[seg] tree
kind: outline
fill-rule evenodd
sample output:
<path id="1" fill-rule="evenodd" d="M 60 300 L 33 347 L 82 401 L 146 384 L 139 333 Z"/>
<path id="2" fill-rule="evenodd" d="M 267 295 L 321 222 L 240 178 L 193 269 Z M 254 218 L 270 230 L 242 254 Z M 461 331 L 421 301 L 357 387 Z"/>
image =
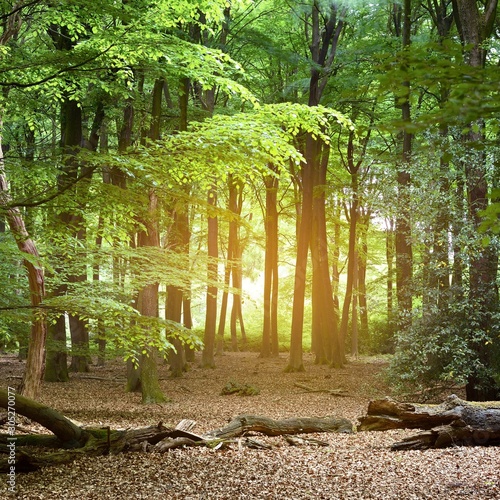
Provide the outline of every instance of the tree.
<path id="1" fill-rule="evenodd" d="M 45 343 L 47 332 L 45 314 L 38 308 L 42 302 L 45 294 L 45 287 L 44 274 L 36 245 L 29 236 L 23 218 L 17 206 L 11 205 L 12 201 L 5 169 L 3 149 L 2 144 L 3 128 L 4 102 L 0 102 L 0 208 L 4 213 L 19 250 L 24 256 L 23 260 L 28 276 L 30 295 L 30 301 L 33 308 L 33 316 L 27 361 L 20 392 L 25 396 L 33 398 L 38 397 L 41 387 L 41 381 L 44 372 L 45 352 Z M 18 33 L 21 27 L 23 3 L 14 5 L 11 11 L 2 14 L 5 21 L 0 39 L 0 48 L 5 47 Z M 8 92 L 4 92 L 3 101 L 8 96 Z"/>
<path id="2" fill-rule="evenodd" d="M 412 304 L 412 294 L 411 287 L 413 260 L 412 244 L 411 240 L 410 199 L 409 191 L 411 184 L 411 176 L 410 171 L 413 135 L 410 131 L 408 126 L 411 122 L 410 81 L 404 80 L 401 84 L 403 89 L 397 103 L 401 110 L 401 118 L 404 125 L 402 132 L 402 153 L 400 165 L 397 172 L 398 194 L 398 210 L 396 218 L 395 248 L 396 256 L 396 281 L 398 305 L 398 327 L 403 330 L 411 324 Z M 397 34 L 402 39 L 401 59 L 402 71 L 406 72 L 408 64 L 406 60 L 411 42 L 411 0 L 405 0 L 401 12 L 399 6 L 395 4 L 394 26 Z"/>
<path id="3" fill-rule="evenodd" d="M 491 400 L 500 397 L 500 387 L 490 373 L 494 355 L 488 333 L 498 310 L 499 303 L 497 277 L 498 263 L 498 252 L 491 244 L 473 254 L 469 267 L 470 277 L 469 299 L 476 312 L 475 319 L 477 330 L 469 341 L 469 347 L 477 356 L 477 362 L 471 371 L 467 381 L 467 398 L 471 400 Z M 486 54 L 483 44 L 492 33 L 498 5 L 497 0 L 490 0 L 484 7 L 484 11 L 480 12 L 478 4 L 475 0 L 458 0 L 454 8 L 455 18 L 465 50 L 465 61 L 470 67 L 480 70 L 485 66 Z M 474 151 L 474 146 L 484 141 L 484 121 L 480 119 L 470 125 L 470 129 L 465 138 L 470 154 L 470 159 L 466 167 L 466 175 L 469 217 L 476 232 L 482 221 L 482 212 L 488 207 L 488 186 L 485 161 L 485 157 L 482 151 Z"/>
<path id="4" fill-rule="evenodd" d="M 306 161 L 301 170 L 302 196 L 300 225 L 298 235 L 290 347 L 290 358 L 286 371 L 303 371 L 302 354 L 302 334 L 304 315 L 304 304 L 308 250 L 310 244 L 313 258 L 313 317 L 312 322 L 316 337 L 321 343 L 319 362 L 331 361 L 335 367 L 343 363 L 341 346 L 334 314 L 333 292 L 331 285 L 328 260 L 328 245 L 326 235 L 326 223 L 324 193 L 329 154 L 329 144 L 307 133 L 304 142 L 304 154 Z M 345 11 L 341 10 L 335 3 L 329 3 L 325 15 L 317 2 L 313 2 L 310 13 L 304 19 L 307 34 L 311 24 L 310 42 L 311 64 L 309 86 L 309 106 L 315 106 L 319 104 L 335 59 L 339 38 L 343 28 Z M 320 25 L 324 20 L 324 28 Z"/>
<path id="5" fill-rule="evenodd" d="M 217 294 L 218 290 L 216 284 L 217 280 L 218 256 L 218 223 L 217 214 L 208 212 L 208 252 L 207 257 L 208 261 L 207 268 L 207 278 L 208 284 L 206 298 L 206 314 L 204 334 L 204 346 L 202 360 L 202 366 L 213 368 L 215 366 L 214 357 L 217 311 Z M 217 190 L 215 186 L 208 191 L 207 205 L 210 210 L 217 206 Z"/>
<path id="6" fill-rule="evenodd" d="M 37 248 L 27 232 L 23 219 L 17 206 L 9 207 L 12 199 L 9 193 L 9 187 L 5 173 L 1 140 L 0 136 L 0 208 L 5 212 L 10 228 L 18 247 L 24 258 L 23 260 L 28 276 L 31 304 L 33 308 L 33 316 L 27 361 L 20 392 L 27 397 L 38 397 L 41 389 L 41 381 L 44 372 L 45 342 L 47 331 L 45 313 L 39 308 L 45 295 L 45 287 L 44 274 Z"/>
<path id="7" fill-rule="evenodd" d="M 270 165 L 270 173 L 264 177 L 265 191 L 266 191 L 264 212 L 265 230 L 265 259 L 264 276 L 263 327 L 261 353 L 259 354 L 264 358 L 271 356 L 278 356 L 279 352 L 278 337 L 278 243 L 279 236 L 278 227 L 278 189 L 279 183 L 278 170 L 275 165 Z"/>

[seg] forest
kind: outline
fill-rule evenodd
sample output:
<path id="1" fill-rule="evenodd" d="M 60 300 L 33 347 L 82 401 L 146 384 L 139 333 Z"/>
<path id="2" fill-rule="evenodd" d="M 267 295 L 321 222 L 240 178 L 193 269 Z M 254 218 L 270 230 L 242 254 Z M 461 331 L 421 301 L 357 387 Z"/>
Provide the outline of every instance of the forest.
<path id="1" fill-rule="evenodd" d="M 360 405 L 384 392 L 426 402 L 455 392 L 464 400 L 447 399 L 461 419 L 472 408 L 467 402 L 500 401 L 500 317 L 498 280 L 500 236 L 500 23 L 497 0 L 97 0 L 0 0 L 0 342 L 9 389 L 0 391 L 0 406 L 9 409 L 15 379 L 18 409 L 32 417 L 40 401 L 80 420 L 83 415 L 53 398 L 86 398 L 74 386 L 82 381 L 109 383 L 102 373 L 120 377 L 120 389 L 109 393 L 135 407 L 134 395 L 160 423 L 139 436 L 166 437 L 158 412 L 179 390 L 200 391 L 206 377 L 205 397 L 221 379 L 217 367 L 229 365 L 246 380 L 265 371 L 283 394 L 300 388 L 311 398 L 360 398 Z M 112 448 L 108 428 L 106 452 L 102 435 L 52 414 L 58 444 L 85 440 L 103 455 Z M 191 444 L 212 446 L 214 437 L 224 442 L 227 430 L 209 418 L 203 436 L 175 428 Z M 250 430 L 307 424 L 280 420 L 291 415 L 271 407 L 273 422 L 259 420 Z M 495 498 L 500 482 L 483 479 L 467 494 Z M 453 424 L 445 429 L 462 443 L 485 442 Z M 242 391 L 258 400 L 259 388 L 227 381 L 226 393 Z M 217 414 L 229 418 L 252 407 L 230 404 Z M 355 410 L 343 402 L 341 417 L 354 418 Z M 408 407 L 394 406 L 396 418 L 407 419 Z M 407 449 L 417 446 L 411 437 L 399 436 Z M 23 456 L 27 471 L 42 465 Z M 449 446 L 440 430 L 435 447 Z M 384 386 L 379 390 L 375 373 L 383 372 Z M 450 490 L 440 491 L 431 498 L 450 498 Z M 349 391 L 334 383 L 345 379 Z M 187 417 L 177 408 L 170 416 Z M 214 405 L 221 391 L 205 404 Z M 46 416 L 33 419 L 45 426 Z"/>

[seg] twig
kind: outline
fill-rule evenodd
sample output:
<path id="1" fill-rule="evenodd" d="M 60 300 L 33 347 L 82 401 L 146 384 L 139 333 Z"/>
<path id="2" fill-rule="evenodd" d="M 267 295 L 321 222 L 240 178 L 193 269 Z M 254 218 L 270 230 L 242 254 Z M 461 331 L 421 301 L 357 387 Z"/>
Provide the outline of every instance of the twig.
<path id="1" fill-rule="evenodd" d="M 348 397 L 347 391 L 346 390 L 341 388 L 335 389 L 322 389 L 312 388 L 298 382 L 294 382 L 294 386 L 302 389 L 306 391 L 306 392 L 315 393 L 326 393 L 333 396 L 344 397 Z"/>

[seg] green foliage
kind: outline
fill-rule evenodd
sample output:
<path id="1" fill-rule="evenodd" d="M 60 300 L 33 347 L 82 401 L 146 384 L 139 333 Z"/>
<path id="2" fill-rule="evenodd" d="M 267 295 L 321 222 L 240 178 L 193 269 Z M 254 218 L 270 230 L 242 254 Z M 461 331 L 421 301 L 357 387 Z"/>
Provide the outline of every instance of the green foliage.
<path id="1" fill-rule="evenodd" d="M 491 202 L 486 209 L 481 214 L 484 219 L 479 229 L 482 234 L 484 234 L 482 241 L 484 246 L 488 246 L 492 241 L 492 235 L 496 236 L 500 235 L 500 188 L 496 188 L 491 191 L 490 198 Z"/>
<path id="2" fill-rule="evenodd" d="M 19 252 L 13 238 L 7 233 L 0 233 L 0 282 L 2 285 L 0 288 L 0 345 L 9 350 L 15 349 L 19 341 L 26 338 L 29 333 L 29 323 L 32 313 L 31 309 L 25 307 L 29 302 L 28 282 L 25 269 L 22 263 L 22 257 Z"/>
<path id="3" fill-rule="evenodd" d="M 435 388 L 466 384 L 472 374 L 479 374 L 483 381 L 491 377 L 498 381 L 500 374 L 499 342 L 500 336 L 500 314 L 496 313 L 490 319 L 489 327 L 485 330 L 481 325 L 484 321 L 474 304 L 465 299 L 455 301 L 449 311 L 445 312 L 436 308 L 416 319 L 410 329 L 397 335 L 396 353 L 392 361 L 388 374 L 391 381 L 402 393 L 430 392 Z"/>

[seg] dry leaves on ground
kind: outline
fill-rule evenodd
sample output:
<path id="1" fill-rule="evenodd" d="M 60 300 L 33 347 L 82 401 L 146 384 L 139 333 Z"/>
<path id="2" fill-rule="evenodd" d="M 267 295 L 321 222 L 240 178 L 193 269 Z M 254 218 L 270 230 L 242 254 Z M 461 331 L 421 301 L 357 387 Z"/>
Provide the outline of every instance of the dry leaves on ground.
<path id="1" fill-rule="evenodd" d="M 448 499 L 466 497 L 477 499 L 500 498 L 500 448 L 460 447 L 441 450 L 392 452 L 388 447 L 414 431 L 394 431 L 351 434 L 313 434 L 306 437 L 328 442 L 328 447 L 305 442 L 302 446 L 291 446 L 284 437 L 258 437 L 259 441 L 272 445 L 271 450 L 253 450 L 235 443 L 228 449 L 215 450 L 199 447 L 172 450 L 164 454 L 132 453 L 94 458 L 84 457 L 64 466 L 53 467 L 29 474 L 18 474 L 16 478 L 17 498 L 26 499 L 225 499 Z M 227 353 L 217 358 L 217 368 L 204 371 L 195 362 L 183 378 L 170 380 L 167 368 L 162 368 L 162 387 L 172 401 L 160 405 L 142 406 L 138 394 L 124 393 L 124 368 L 117 362 L 102 368 L 94 368 L 90 378 L 76 373 L 68 384 L 45 384 L 41 401 L 84 425 L 123 428 L 155 424 L 160 421 L 174 425 L 184 418 L 197 420 L 196 433 L 202 433 L 223 426 L 236 415 L 250 413 L 277 419 L 298 416 L 304 417 L 334 415 L 349 418 L 354 422 L 365 413 L 369 400 L 387 395 L 388 389 L 379 375 L 384 364 L 374 358 L 354 361 L 341 370 L 313 365 L 311 356 L 305 356 L 306 373 L 283 374 L 286 358 L 262 360 L 254 353 Z M 4 357 L 0 365 L 1 384 L 14 385 L 23 367 L 11 357 Z M 230 383 L 252 386 L 261 391 L 253 396 L 222 395 L 221 390 Z M 339 397 L 329 391 L 343 388 L 348 397 Z M 6 495 L 6 481 L 1 481 L 0 496 Z M 314 388 L 323 392 L 312 392 L 301 389 L 300 385 Z"/>

